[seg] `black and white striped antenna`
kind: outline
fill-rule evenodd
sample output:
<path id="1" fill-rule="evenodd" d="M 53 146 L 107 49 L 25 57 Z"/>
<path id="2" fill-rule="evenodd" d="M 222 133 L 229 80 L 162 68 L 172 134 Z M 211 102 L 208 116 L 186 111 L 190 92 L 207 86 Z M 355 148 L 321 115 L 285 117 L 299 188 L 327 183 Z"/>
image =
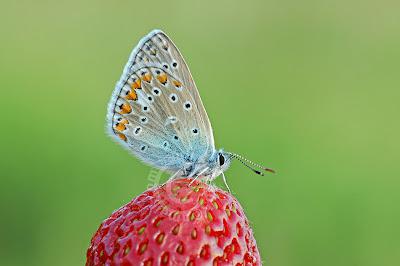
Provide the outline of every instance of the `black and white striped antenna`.
<path id="1" fill-rule="evenodd" d="M 264 173 L 258 170 L 251 166 L 254 166 L 268 172 L 275 173 L 275 172 L 273 169 L 265 167 L 259 164 L 253 162 L 247 159 L 240 155 L 230 152 L 229 153 L 231 156 L 231 158 L 234 158 L 241 162 L 244 165 L 250 169 L 254 172 L 259 175 L 264 176 Z"/>

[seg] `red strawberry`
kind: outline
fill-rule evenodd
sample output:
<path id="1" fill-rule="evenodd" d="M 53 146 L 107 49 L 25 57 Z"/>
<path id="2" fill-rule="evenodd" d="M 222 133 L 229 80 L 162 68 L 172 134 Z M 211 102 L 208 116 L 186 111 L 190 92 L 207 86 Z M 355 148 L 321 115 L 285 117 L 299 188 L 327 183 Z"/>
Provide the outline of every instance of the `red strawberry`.
<path id="1" fill-rule="evenodd" d="M 210 265 L 234 265 L 238 266 L 261 265 L 260 257 L 253 234 L 242 208 L 236 199 L 230 194 L 220 189 L 208 185 L 202 182 L 196 181 L 189 186 L 192 179 L 176 179 L 159 187 L 148 190 L 115 212 L 102 223 L 92 239 L 88 249 L 86 266 L 101 265 L 141 265 L 145 266 L 154 265 L 183 265 L 187 266 Z"/>

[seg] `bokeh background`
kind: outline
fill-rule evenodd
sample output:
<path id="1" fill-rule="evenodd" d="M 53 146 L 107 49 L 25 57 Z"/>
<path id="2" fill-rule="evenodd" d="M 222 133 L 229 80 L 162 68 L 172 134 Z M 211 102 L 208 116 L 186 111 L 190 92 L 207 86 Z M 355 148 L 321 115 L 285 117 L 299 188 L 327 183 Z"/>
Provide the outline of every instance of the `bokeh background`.
<path id="1" fill-rule="evenodd" d="M 8 0 L 0 3 L 0 85 L 1 150 L 0 161 L 0 265 L 83 265 L 91 236 L 106 216 L 146 189 L 150 169 L 131 156 L 104 134 L 106 105 L 131 50 L 142 36 L 154 28 L 161 28 L 175 41 L 189 64 L 212 122 L 218 147 L 237 152 L 277 170 L 278 175 L 256 176 L 238 163 L 233 164 L 227 175 L 232 190 L 244 207 L 253 227 L 265 265 L 283 266 L 322 265 L 392 266 L 400 262 L 400 172 L 399 168 L 400 62 L 400 5 L 398 1 L 312 1 L 157 1 L 93 1 Z"/>

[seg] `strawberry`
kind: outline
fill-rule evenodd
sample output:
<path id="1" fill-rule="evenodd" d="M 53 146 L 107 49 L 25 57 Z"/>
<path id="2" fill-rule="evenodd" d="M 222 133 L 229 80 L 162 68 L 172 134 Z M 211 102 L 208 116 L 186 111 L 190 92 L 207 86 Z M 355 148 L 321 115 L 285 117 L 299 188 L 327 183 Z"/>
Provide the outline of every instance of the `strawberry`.
<path id="1" fill-rule="evenodd" d="M 194 179 L 174 179 L 161 186 L 146 191 L 116 211 L 102 223 L 93 237 L 87 252 L 86 266 L 103 265 L 141 265 L 145 266 L 156 265 L 183 265 L 187 266 L 210 265 L 234 265 L 238 266 L 261 265 L 259 252 L 251 229 L 242 208 L 236 199 L 230 194 L 222 190 L 198 181 L 188 184 Z"/>

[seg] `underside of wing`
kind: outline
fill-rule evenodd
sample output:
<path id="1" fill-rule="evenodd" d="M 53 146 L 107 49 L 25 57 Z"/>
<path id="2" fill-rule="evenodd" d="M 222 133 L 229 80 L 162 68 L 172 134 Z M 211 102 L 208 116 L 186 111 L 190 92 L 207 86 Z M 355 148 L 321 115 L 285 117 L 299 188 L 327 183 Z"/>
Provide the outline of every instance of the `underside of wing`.
<path id="1" fill-rule="evenodd" d="M 156 167 L 168 170 L 178 170 L 187 162 L 199 160 L 206 158 L 214 151 L 214 143 L 212 129 L 198 92 L 189 70 L 179 51 L 169 38 L 161 31 L 155 30 L 141 40 L 138 45 L 133 51 L 125 68 L 124 72 L 113 93 L 108 110 L 108 130 L 112 136 L 116 137 L 121 144 L 130 150 L 143 161 Z"/>

